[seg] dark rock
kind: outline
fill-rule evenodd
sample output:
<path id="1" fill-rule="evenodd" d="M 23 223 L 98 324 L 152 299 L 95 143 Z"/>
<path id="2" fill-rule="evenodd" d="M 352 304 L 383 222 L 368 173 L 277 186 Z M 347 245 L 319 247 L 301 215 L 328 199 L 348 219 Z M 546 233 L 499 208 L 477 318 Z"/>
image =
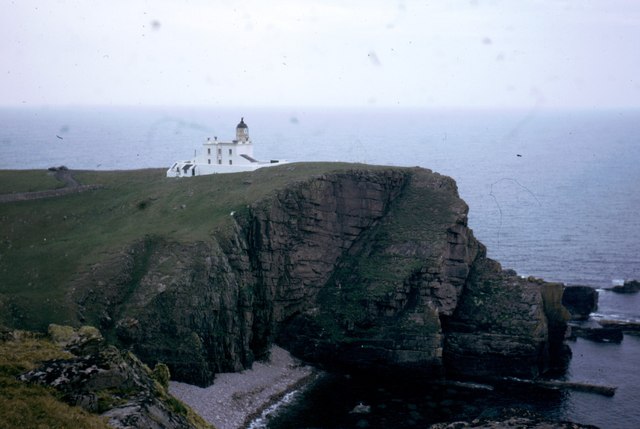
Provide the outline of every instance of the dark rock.
<path id="1" fill-rule="evenodd" d="M 447 322 L 445 344 L 445 361 L 448 375 L 467 377 L 510 376 L 533 378 L 550 369 L 564 365 L 566 349 L 562 347 L 568 314 L 559 302 L 563 285 L 543 282 L 533 278 L 523 279 L 501 270 L 497 262 L 484 259 L 475 264 L 456 312 Z"/>
<path id="2" fill-rule="evenodd" d="M 562 303 L 571 314 L 572 320 L 587 320 L 592 312 L 597 311 L 598 299 L 598 293 L 596 289 L 588 286 L 568 286 L 564 288 L 564 292 L 562 298 Z"/>
<path id="3" fill-rule="evenodd" d="M 584 425 L 572 422 L 564 421 L 551 421 L 536 413 L 528 410 L 520 409 L 503 409 L 499 416 L 481 418 L 470 421 L 447 422 L 434 424 L 429 427 L 431 429 L 466 429 L 464 428 L 485 429 L 517 428 L 524 429 L 599 429 L 591 425 Z"/>
<path id="4" fill-rule="evenodd" d="M 12 339 L 13 337 L 13 330 L 2 325 L 0 325 L 0 341 L 7 341 Z"/>
<path id="5" fill-rule="evenodd" d="M 597 321 L 605 328 L 616 328 L 621 329 L 624 334 L 633 335 L 640 335 L 640 322 L 629 321 L 611 320 L 601 320 Z"/>
<path id="6" fill-rule="evenodd" d="M 604 326 L 594 320 L 590 320 L 582 322 L 572 322 L 570 325 L 572 336 L 577 337 L 581 337 L 592 341 L 618 343 L 622 342 L 623 338 L 623 332 L 622 327 L 612 325 L 608 326 Z"/>
<path id="7" fill-rule="evenodd" d="M 619 293 L 637 293 L 640 289 L 640 281 L 634 280 L 626 280 L 623 285 L 618 285 L 607 289 L 614 292 Z"/>

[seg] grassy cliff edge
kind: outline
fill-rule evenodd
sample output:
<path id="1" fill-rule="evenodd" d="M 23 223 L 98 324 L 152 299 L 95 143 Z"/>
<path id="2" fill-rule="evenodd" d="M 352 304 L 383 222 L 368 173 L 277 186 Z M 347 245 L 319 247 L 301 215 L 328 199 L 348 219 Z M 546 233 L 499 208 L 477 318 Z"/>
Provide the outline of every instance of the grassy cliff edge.
<path id="1" fill-rule="evenodd" d="M 82 324 L 70 299 L 73 276 L 90 271 L 110 256 L 124 251 L 135 242 L 151 241 L 156 238 L 183 243 L 211 240 L 213 235 L 230 233 L 233 223 L 231 217 L 247 211 L 248 205 L 293 183 L 331 172 L 358 169 L 390 168 L 337 163 L 305 163 L 282 166 L 243 173 L 202 176 L 185 179 L 167 178 L 163 169 L 121 171 L 78 171 L 73 174 L 82 185 L 102 185 L 100 189 L 58 197 L 4 203 L 0 204 L 0 288 L 0 324 L 18 328 L 44 331 L 50 322 L 77 326 Z M 8 193 L 59 188 L 59 183 L 49 176 L 53 173 L 40 170 L 0 172 L 0 191 Z"/>

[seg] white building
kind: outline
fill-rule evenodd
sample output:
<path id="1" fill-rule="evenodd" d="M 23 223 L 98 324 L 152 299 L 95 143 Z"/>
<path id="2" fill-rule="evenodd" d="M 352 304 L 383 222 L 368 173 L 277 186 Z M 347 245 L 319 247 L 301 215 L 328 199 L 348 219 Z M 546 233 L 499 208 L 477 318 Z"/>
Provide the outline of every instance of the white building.
<path id="1" fill-rule="evenodd" d="M 259 168 L 286 164 L 285 160 L 273 160 L 266 162 L 262 162 L 253 158 L 253 144 L 250 139 L 248 127 L 242 118 L 236 129 L 236 139 L 230 142 L 218 141 L 216 136 L 212 141 L 209 137 L 203 144 L 202 152 L 192 160 L 175 162 L 167 172 L 167 177 L 186 177 L 222 173 L 230 173 L 255 170 Z"/>

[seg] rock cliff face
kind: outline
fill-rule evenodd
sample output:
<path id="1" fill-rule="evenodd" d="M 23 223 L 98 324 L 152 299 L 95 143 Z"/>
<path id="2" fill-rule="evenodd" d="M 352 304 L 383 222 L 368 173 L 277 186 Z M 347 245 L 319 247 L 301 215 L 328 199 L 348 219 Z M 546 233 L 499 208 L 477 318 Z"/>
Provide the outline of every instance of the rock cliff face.
<path id="1" fill-rule="evenodd" d="M 491 375 L 536 375 L 548 366 L 550 353 L 562 343 L 566 314 L 561 304 L 562 286 L 520 279 L 513 272 L 503 271 L 498 263 L 486 258 L 486 251 L 467 226 L 467 206 L 458 196 L 454 180 L 422 169 L 375 169 L 329 173 L 289 186 L 234 214 L 234 227 L 197 244 L 169 242 L 160 237 L 150 237 L 77 279 L 74 291 L 81 319 L 87 319 L 149 363 L 167 362 L 175 379 L 202 385 L 210 383 L 215 372 L 241 370 L 265 353 L 274 340 L 300 357 L 324 366 L 369 369 L 375 368 L 420 370 L 428 374 Z"/>

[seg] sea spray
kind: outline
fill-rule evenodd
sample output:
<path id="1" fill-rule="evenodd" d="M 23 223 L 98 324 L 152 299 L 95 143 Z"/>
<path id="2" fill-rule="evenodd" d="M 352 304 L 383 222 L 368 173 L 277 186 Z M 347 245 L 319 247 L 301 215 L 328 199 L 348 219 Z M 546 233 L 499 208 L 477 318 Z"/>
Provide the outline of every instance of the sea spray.
<path id="1" fill-rule="evenodd" d="M 270 405 L 262 411 L 258 417 L 251 421 L 247 428 L 248 429 L 267 429 L 269 420 L 283 407 L 291 403 L 298 397 L 302 389 L 297 389 L 286 394 L 279 400 L 274 403 Z"/>

